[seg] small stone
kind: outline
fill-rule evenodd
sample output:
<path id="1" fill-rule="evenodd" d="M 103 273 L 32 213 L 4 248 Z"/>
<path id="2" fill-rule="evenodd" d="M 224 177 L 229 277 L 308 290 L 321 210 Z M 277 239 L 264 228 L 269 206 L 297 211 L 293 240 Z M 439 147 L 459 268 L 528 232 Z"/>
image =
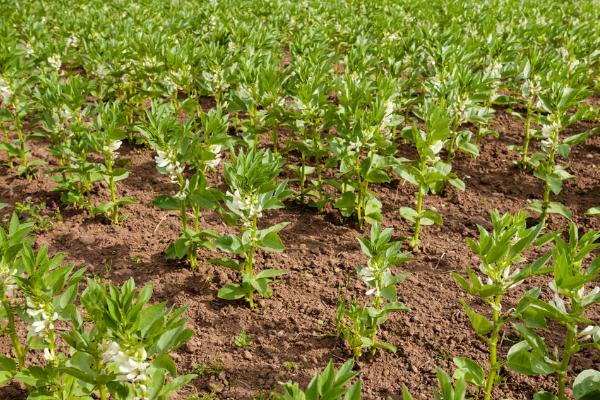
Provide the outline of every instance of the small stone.
<path id="1" fill-rule="evenodd" d="M 243 353 L 243 355 L 244 359 L 248 360 L 252 360 L 253 356 L 251 352 L 247 350 L 246 349 Z"/>
<path id="2" fill-rule="evenodd" d="M 200 347 L 199 340 L 195 340 L 194 337 L 184 344 L 186 345 L 183 346 L 183 350 L 189 353 L 195 353 L 199 348 Z"/>
<path id="3" fill-rule="evenodd" d="M 87 235 L 81 235 L 79 239 L 81 242 L 82 243 L 86 245 L 93 245 L 96 241 L 96 240 L 95 236 L 85 234 Z"/>

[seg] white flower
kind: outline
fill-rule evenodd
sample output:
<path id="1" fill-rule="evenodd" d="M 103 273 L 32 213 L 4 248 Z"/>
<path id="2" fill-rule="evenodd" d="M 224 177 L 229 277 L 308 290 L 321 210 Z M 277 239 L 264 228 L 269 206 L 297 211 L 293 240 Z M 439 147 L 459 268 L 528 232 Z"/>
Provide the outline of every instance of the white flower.
<path id="1" fill-rule="evenodd" d="M 50 66 L 58 71 L 61 67 L 62 66 L 62 62 L 60 56 L 57 54 L 55 54 L 47 59 L 48 62 Z"/>
<path id="2" fill-rule="evenodd" d="M 51 361 L 55 359 L 56 357 L 50 352 L 49 348 L 44 348 L 43 351 L 43 358 L 47 361 Z"/>
<path id="3" fill-rule="evenodd" d="M 58 319 L 58 314 L 52 310 L 52 307 L 48 304 L 37 304 L 27 297 L 26 301 L 27 307 L 26 313 L 31 317 L 35 319 L 30 328 L 30 333 L 34 336 L 44 339 L 48 338 L 49 334 L 54 331 L 55 326 L 54 324 Z"/>
<path id="4" fill-rule="evenodd" d="M 108 75 L 109 71 L 106 66 L 105 64 L 99 64 L 94 72 L 96 76 L 101 77 L 99 78 L 104 78 Z"/>
<path id="5" fill-rule="evenodd" d="M 116 140 L 112 141 L 108 144 L 103 146 L 102 151 L 108 154 L 110 154 L 111 159 L 115 159 L 117 155 L 117 151 L 118 151 L 122 144 L 122 140 Z"/>
<path id="6" fill-rule="evenodd" d="M 75 34 L 73 33 L 71 33 L 71 34 L 67 40 L 66 42 L 66 46 L 67 48 L 72 47 L 76 48 L 77 46 L 78 48 L 79 40 Z"/>
<path id="7" fill-rule="evenodd" d="M 552 134 L 553 128 L 553 126 L 544 124 L 545 125 L 542 125 L 541 133 L 546 137 L 548 137 Z"/>
<path id="8" fill-rule="evenodd" d="M 258 201 L 258 197 L 254 195 L 242 195 L 237 188 L 232 195 L 228 190 L 226 194 L 232 198 L 231 202 L 231 206 L 235 212 L 235 210 L 240 211 L 246 217 L 248 222 L 254 219 L 254 217 L 259 218 L 262 216 L 262 207 Z"/>
<path id="9" fill-rule="evenodd" d="M 110 342 L 105 341 L 102 346 L 104 350 L 101 355 L 102 361 L 106 364 L 113 362 L 114 359 L 121 350 L 119 345 L 118 343 L 114 341 L 110 341 Z"/>
<path id="10" fill-rule="evenodd" d="M 158 168 L 161 172 L 163 171 L 170 176 L 170 178 L 173 183 L 177 182 L 177 176 L 183 172 L 184 168 L 175 158 L 174 154 L 160 150 L 157 150 L 157 156 L 155 156 L 155 160 Z"/>
<path id="11" fill-rule="evenodd" d="M 215 158 L 207 163 L 208 168 L 216 168 L 219 164 L 221 161 L 222 157 L 221 153 L 222 149 L 222 145 L 210 145 L 209 147 L 209 151 L 214 154 Z"/>
<path id="12" fill-rule="evenodd" d="M 15 289 L 16 289 L 16 285 L 13 277 L 18 275 L 18 271 L 15 269 L 11 270 L 6 264 L 0 263 L 0 281 L 3 282 L 5 294 L 7 298 L 11 298 Z"/>
<path id="13" fill-rule="evenodd" d="M 174 197 L 178 199 L 179 200 L 185 200 L 187 197 L 189 193 L 189 180 L 187 179 L 186 178 L 184 186 L 182 187 Z"/>
<path id="14" fill-rule="evenodd" d="M 579 332 L 578 337 L 582 340 L 588 340 L 600 330 L 600 326 L 598 326 L 589 325 Z"/>
<path id="15" fill-rule="evenodd" d="M 568 64 L 569 72 L 572 72 L 579 66 L 580 62 L 578 59 L 572 59 L 574 60 L 570 60 Z"/>
<path id="16" fill-rule="evenodd" d="M 350 152 L 355 151 L 359 151 L 363 145 L 361 140 L 358 137 L 355 142 L 349 142 L 347 145 L 347 150 Z"/>
<path id="17" fill-rule="evenodd" d="M 138 383 L 138 386 L 144 394 L 147 389 L 145 382 L 149 379 L 145 372 L 149 365 L 146 361 L 147 357 L 147 352 L 143 347 L 134 351 L 124 351 L 117 342 L 113 341 L 107 342 L 106 340 L 103 344 L 102 361 L 106 364 L 113 364 L 119 375 L 117 379 L 121 381 L 127 381 L 134 384 Z"/>
<path id="18" fill-rule="evenodd" d="M 2 102 L 5 104 L 9 103 L 14 94 L 8 82 L 4 78 L 0 77 L 0 97 L 2 97 Z"/>
<path id="19" fill-rule="evenodd" d="M 23 48 L 25 52 L 26 57 L 30 57 L 34 54 L 34 50 L 30 43 L 27 42 L 23 44 Z"/>

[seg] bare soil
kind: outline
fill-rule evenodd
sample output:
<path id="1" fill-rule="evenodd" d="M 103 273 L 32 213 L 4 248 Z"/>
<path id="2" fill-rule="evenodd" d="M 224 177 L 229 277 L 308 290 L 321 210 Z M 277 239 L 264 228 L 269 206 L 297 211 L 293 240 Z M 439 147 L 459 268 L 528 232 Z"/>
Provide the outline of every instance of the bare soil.
<path id="1" fill-rule="evenodd" d="M 231 303 L 217 298 L 217 291 L 223 284 L 237 280 L 235 273 L 211 265 L 205 260 L 216 255 L 201 251 L 199 271 L 193 272 L 183 264 L 166 260 L 162 253 L 168 244 L 179 236 L 180 224 L 176 213 L 158 210 L 150 204 L 154 196 L 174 190 L 167 178 L 156 171 L 152 151 L 129 145 L 121 150 L 122 157 L 131 159 L 130 177 L 119 185 L 120 194 L 138 199 L 140 203 L 126 208 L 127 220 L 116 226 L 99 217 L 93 218 L 82 212 L 68 208 L 62 210 L 62 219 L 51 230 L 38 234 L 37 245 L 48 245 L 52 253 L 63 252 L 69 262 L 88 267 L 90 273 L 119 284 L 133 276 L 139 285 L 150 282 L 154 286 L 155 300 L 188 307 L 189 324 L 197 334 L 173 356 L 182 372 L 191 372 L 203 364 L 205 372 L 178 395 L 177 399 L 213 391 L 218 399 L 250 399 L 270 392 L 281 381 L 295 380 L 304 385 L 332 359 L 338 364 L 352 356 L 341 341 L 332 336 L 338 288 L 348 281 L 350 293 L 361 297 L 365 289 L 356 277 L 355 268 L 365 262 L 356 239 L 362 233 L 351 222 L 340 217 L 334 209 L 321 213 L 290 201 L 287 208 L 269 213 L 261 224 L 289 221 L 290 225 L 281 232 L 287 250 L 280 254 L 259 253 L 257 268 L 278 267 L 287 273 L 275 284 L 273 298 L 260 300 L 258 309 L 252 311 L 243 303 Z M 467 185 L 462 193 L 450 187 L 441 196 L 428 198 L 425 205 L 435 207 L 444 215 L 444 226 L 424 228 L 421 249 L 402 269 L 411 276 L 399 286 L 399 297 L 412 311 L 395 314 L 383 327 L 381 337 L 399 347 L 397 354 L 383 353 L 359 363 L 364 399 L 401 399 L 402 386 L 406 385 L 417 399 L 432 399 L 431 388 L 436 385 L 435 366 L 451 372 L 453 356 L 469 356 L 485 365 L 486 353 L 485 344 L 475 336 L 458 300 L 466 297 L 450 276 L 450 271 L 463 272 L 468 265 L 476 267 L 477 260 L 466 246 L 465 238 L 477 236 L 476 224 L 489 226 L 489 211 L 515 212 L 542 195 L 542 182 L 512 165 L 517 156 L 506 145 L 520 143 L 523 129 L 521 123 L 499 109 L 493 128 L 500 132 L 500 139 L 484 138 L 481 144 L 481 156 L 475 160 L 460 154 L 454 162 L 454 169 Z M 600 229 L 600 218 L 584 217 L 587 208 L 600 205 L 600 135 L 575 148 L 567 165 L 576 178 L 567 182 L 561 194 L 555 198 L 571 209 L 581 230 Z M 29 181 L 18 177 L 5 167 L 0 168 L 0 201 L 11 204 L 29 197 L 35 202 L 58 203 L 58 194 L 51 191 L 53 184 L 44 173 Z M 384 225 L 394 227 L 397 237 L 410 236 L 410 225 L 398 215 L 398 207 L 414 203 L 414 188 L 399 179 L 375 189 L 384 207 Z M 495 390 L 494 398 L 530 399 L 535 391 L 554 389 L 554 377 L 533 378 L 503 371 L 504 383 Z M 571 379 L 584 368 L 600 369 L 600 353 L 586 352 L 578 355 L 572 362 Z M 203 218 L 204 225 L 222 233 L 229 230 L 216 214 L 206 213 Z M 244 330 L 255 339 L 249 350 L 234 346 L 234 337 Z M 547 287 L 547 279 L 538 279 L 527 285 L 521 285 L 507 301 L 506 308 L 533 284 Z M 1 399 L 25 398 L 17 386 L 0 389 Z M 31 142 L 36 157 L 48 160 L 44 144 Z M 552 229 L 564 229 L 567 221 L 554 215 L 549 222 Z M 592 128 L 593 123 L 582 123 L 570 129 L 569 135 Z M 516 339 L 509 331 L 502 344 L 503 355 Z M 10 354 L 10 342 L 0 337 L 0 354 Z M 101 187 L 95 197 L 98 201 L 108 197 L 108 191 Z M 400 153 L 411 155 L 410 145 L 399 144 Z M 550 334 L 557 342 L 561 340 L 562 332 L 558 329 Z M 600 310 L 595 310 L 588 316 L 600 322 Z M 216 173 L 212 184 L 222 184 Z M 12 206 L 2 211 L 5 218 Z"/>

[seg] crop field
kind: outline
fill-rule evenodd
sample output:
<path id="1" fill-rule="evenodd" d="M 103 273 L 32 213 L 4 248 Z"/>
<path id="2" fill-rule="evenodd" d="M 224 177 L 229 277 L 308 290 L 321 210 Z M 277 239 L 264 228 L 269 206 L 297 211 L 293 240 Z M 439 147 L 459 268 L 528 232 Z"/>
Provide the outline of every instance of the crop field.
<path id="1" fill-rule="evenodd" d="M 0 0 L 0 399 L 201 400 L 347 400 L 600 400 L 600 2 L 596 0 L 163 0 Z"/>

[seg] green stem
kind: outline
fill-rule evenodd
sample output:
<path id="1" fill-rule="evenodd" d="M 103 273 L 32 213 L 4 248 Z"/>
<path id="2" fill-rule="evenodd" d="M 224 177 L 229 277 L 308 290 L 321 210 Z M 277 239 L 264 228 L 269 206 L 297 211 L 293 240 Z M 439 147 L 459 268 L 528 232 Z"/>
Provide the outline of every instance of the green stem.
<path id="1" fill-rule="evenodd" d="M 559 400 L 566 400 L 567 398 L 565 393 L 566 389 L 567 375 L 568 368 L 572 355 L 577 351 L 576 334 L 576 325 L 572 324 L 565 325 L 566 331 L 566 335 L 565 340 L 563 357 L 559 366 L 559 370 L 557 371 L 558 385 L 558 396 Z"/>
<path id="2" fill-rule="evenodd" d="M 547 218 L 548 210 L 550 203 L 550 193 L 551 189 L 547 178 L 545 181 L 542 208 L 542 212 L 540 217 L 540 221 L 545 224 Z M 548 157 L 548 161 L 546 167 L 546 175 L 549 175 L 553 173 L 555 164 L 555 154 L 556 148 L 555 143 L 557 143 L 559 139 L 558 136 L 558 132 L 554 132 L 554 136 Z"/>
<path id="3" fill-rule="evenodd" d="M 113 174 L 113 165 L 112 161 L 109 156 L 106 162 L 107 170 L 109 174 L 109 185 L 111 197 L 112 207 L 112 214 L 111 219 L 114 224 L 119 224 L 118 211 L 118 206 L 116 196 L 116 187 Z"/>
<path id="4" fill-rule="evenodd" d="M 377 321 L 378 320 L 374 319 L 374 325 L 372 328 L 371 339 L 373 343 L 375 343 L 377 338 Z M 378 310 L 380 310 L 379 309 L 381 305 L 381 297 L 377 296 L 375 299 L 374 304 L 374 308 Z M 377 351 L 377 348 L 373 347 L 371 350 L 372 357 L 373 355 L 374 357 Z M 378 285 L 380 285 L 381 279 L 381 274 L 378 274 L 377 286 Z"/>
<path id="5" fill-rule="evenodd" d="M 99 389 L 100 395 L 100 400 L 107 400 L 108 398 L 107 390 L 106 385 L 100 385 Z"/>
<path id="6" fill-rule="evenodd" d="M 7 297 L 3 291 L 1 301 L 3 306 L 5 310 L 6 317 L 8 322 L 8 329 L 9 333 L 15 353 L 16 353 L 19 370 L 25 368 L 25 351 L 19 340 L 16 330 L 16 325 L 14 316 L 14 312 Z"/>
<path id="7" fill-rule="evenodd" d="M 454 159 L 455 155 L 456 142 L 457 138 L 457 134 L 456 132 L 458 128 L 458 116 L 454 121 L 452 125 L 452 128 L 450 132 L 451 134 L 451 140 L 449 146 L 447 158 L 446 162 L 447 160 L 448 164 L 450 162 Z"/>
<path id="8" fill-rule="evenodd" d="M 498 372 L 500 368 L 500 364 L 497 360 L 497 348 L 500 335 L 499 335 L 503 322 L 500 317 L 500 307 L 502 296 L 500 295 L 495 297 L 493 304 L 492 319 L 493 327 L 489 343 L 490 347 L 489 352 L 489 362 L 490 368 L 485 388 L 485 400 L 491 400 L 491 395 Z"/>
<path id="9" fill-rule="evenodd" d="M 304 154 L 302 154 L 301 161 L 301 168 L 299 176 L 300 199 L 301 203 L 304 203 L 304 201 L 305 189 L 304 191 L 306 178 L 305 174 L 306 158 Z"/>
<path id="10" fill-rule="evenodd" d="M 528 149 L 530 141 L 530 134 L 531 112 L 531 101 L 529 101 L 527 105 L 527 110 L 525 128 L 525 134 L 521 158 L 521 167 L 525 169 L 528 163 Z"/>
<path id="11" fill-rule="evenodd" d="M 419 242 L 419 237 L 421 229 L 421 221 L 422 217 L 423 195 L 421 188 L 419 188 L 417 193 L 417 197 L 416 210 L 417 216 L 415 221 L 414 234 L 410 244 L 413 249 L 417 249 L 419 246 L 420 240 Z"/>
<path id="12" fill-rule="evenodd" d="M 4 124 L 2 124 L 2 126 L 4 137 L 4 141 L 6 145 L 10 145 L 10 137 L 8 131 L 8 130 Z M 7 153 L 7 160 L 9 168 L 13 169 L 13 159 L 12 155 L 8 150 Z"/>
<path id="13" fill-rule="evenodd" d="M 200 209 L 196 206 L 192 206 L 194 221 L 194 230 L 196 233 L 199 232 L 199 225 L 201 214 L 201 213 Z"/>
<path id="14" fill-rule="evenodd" d="M 274 151 L 274 155 L 277 156 L 278 156 L 279 152 L 278 135 L 277 131 L 275 128 L 272 132 L 272 139 Z"/>
<path id="15" fill-rule="evenodd" d="M 317 179 L 317 190 L 319 194 L 319 201 L 321 201 L 323 193 L 322 192 L 322 177 L 321 152 L 321 138 L 319 133 L 316 128 L 316 126 L 320 126 L 320 122 L 317 122 L 313 129 L 313 153 L 315 156 L 315 163 Z"/>
<path id="16" fill-rule="evenodd" d="M 19 146 L 19 154 L 21 162 L 21 167 L 25 172 L 26 179 L 30 179 L 31 177 L 28 170 L 27 151 L 26 152 L 25 139 L 22 130 L 22 125 L 19 117 L 17 112 L 15 115 L 15 126 L 17 131 Z"/>
<path id="17" fill-rule="evenodd" d="M 255 246 L 257 226 L 257 217 L 256 214 L 253 218 L 251 230 L 250 241 L 250 248 L 247 254 L 245 266 L 245 271 L 248 276 L 250 280 L 254 278 L 253 264 L 254 260 Z M 255 288 L 251 287 L 246 297 L 247 300 L 251 308 L 255 308 L 254 297 L 254 289 Z"/>

